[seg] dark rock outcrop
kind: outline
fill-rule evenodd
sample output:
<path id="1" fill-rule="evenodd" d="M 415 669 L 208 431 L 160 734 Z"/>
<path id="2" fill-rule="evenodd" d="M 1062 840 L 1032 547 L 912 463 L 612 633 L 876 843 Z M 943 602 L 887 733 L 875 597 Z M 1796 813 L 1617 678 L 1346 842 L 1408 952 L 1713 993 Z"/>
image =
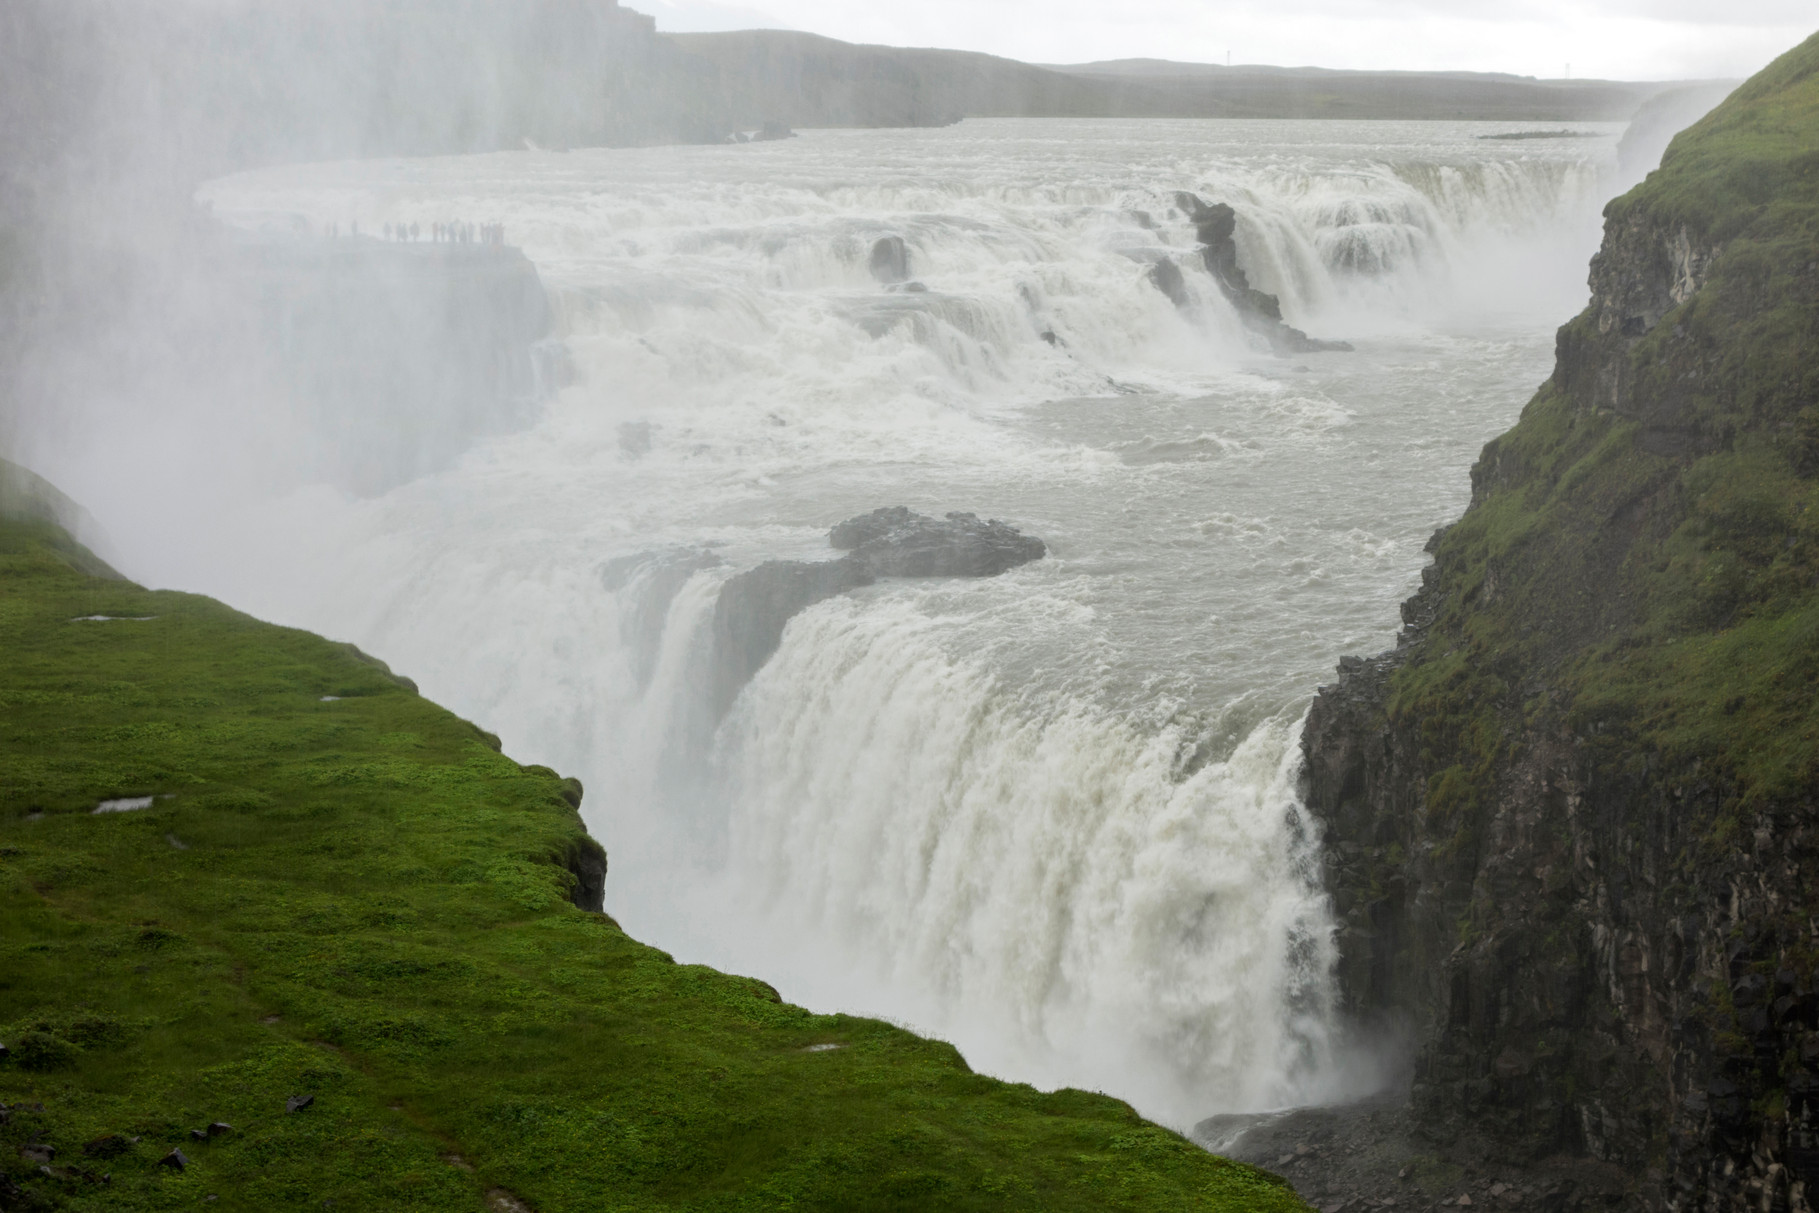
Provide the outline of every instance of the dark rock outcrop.
<path id="1" fill-rule="evenodd" d="M 733 577 L 725 583 L 716 602 L 713 625 L 713 705 L 716 716 L 723 715 L 741 689 L 778 648 L 785 625 L 795 614 L 819 602 L 875 580 L 862 562 L 850 557 L 826 562 L 771 561 Z"/>
<path id="2" fill-rule="evenodd" d="M 876 280 L 885 285 L 893 285 L 907 282 L 910 277 L 909 255 L 907 246 L 902 237 L 893 235 L 881 238 L 875 242 L 871 250 L 869 262 L 870 271 Z"/>
<path id="3" fill-rule="evenodd" d="M 1263 336 L 1277 353 L 1345 352 L 1353 349 L 1347 342 L 1317 339 L 1283 322 L 1278 298 L 1253 288 L 1238 262 L 1235 238 L 1236 212 L 1225 203 L 1208 205 L 1195 194 L 1179 191 L 1175 202 L 1195 226 L 1204 266 L 1251 330 Z M 1181 285 L 1180 270 L 1171 262 L 1160 262 L 1151 272 L 1152 281 L 1179 306 L 1185 306 L 1185 289 Z M 1174 290 L 1163 276 L 1172 270 Z"/>
<path id="4" fill-rule="evenodd" d="M 829 541 L 834 549 L 851 551 L 874 577 L 989 577 L 1045 556 L 1046 544 L 995 519 L 982 521 L 974 514 L 949 512 L 943 520 L 935 520 L 901 507 L 883 508 L 841 523 L 830 532 Z"/>
<path id="5" fill-rule="evenodd" d="M 1819 37 L 1771 67 L 1673 145 L 1660 172 L 1609 208 L 1589 308 L 1560 331 L 1555 372 L 1510 432 L 1488 444 L 1472 475 L 1472 507 L 1429 545 L 1435 554 L 1392 652 L 1342 662 L 1338 681 L 1318 693 L 1304 731 L 1306 803 L 1323 825 L 1346 1008 L 1357 1020 L 1401 1028 L 1414 1048 L 1411 1120 L 1432 1141 L 1488 1137 L 1509 1161 L 1536 1170 L 1588 1159 L 1624 1178 L 1594 1206 L 1682 1211 L 1810 1210 L 1819 1180 L 1819 918 L 1819 647 L 1819 532 L 1806 516 L 1819 448 L 1819 370 L 1804 353 L 1819 336 L 1819 197 L 1811 174 Z"/>
<path id="6" fill-rule="evenodd" d="M 831 529 L 830 545 L 849 554 L 832 562 L 771 561 L 730 578 L 722 587 L 714 608 L 711 703 L 715 720 L 724 715 L 741 689 L 777 649 L 788 620 L 811 605 L 884 577 L 988 577 L 1046 555 L 1046 544 L 996 520 L 982 521 L 971 513 L 950 513 L 942 521 L 894 506 L 850 519 Z"/>
<path id="7" fill-rule="evenodd" d="M 564 865 L 573 878 L 570 896 L 571 903 L 584 911 L 604 913 L 604 890 L 608 867 L 608 858 L 603 846 L 591 836 L 581 835 L 569 848 Z"/>
<path id="8" fill-rule="evenodd" d="M 1153 263 L 1147 273 L 1148 280 L 1179 309 L 1190 307 L 1191 301 L 1181 269 L 1174 261 L 1164 258 Z"/>
<path id="9" fill-rule="evenodd" d="M 1621 1167 L 1591 1159 L 1558 1157 L 1541 1162 L 1513 1156 L 1496 1137 L 1450 1125 L 1443 1141 L 1414 1123 L 1404 1100 L 1389 1094 L 1350 1105 L 1300 1108 L 1284 1112 L 1216 1116 L 1195 1125 L 1190 1137 L 1213 1153 L 1282 1173 L 1303 1199 L 1326 1213 L 1359 1213 L 1379 1209 L 1429 1210 L 1481 1206 L 1494 1210 L 1533 1210 L 1539 1213 L 1579 1213 L 1619 1205 L 1634 1183 Z"/>

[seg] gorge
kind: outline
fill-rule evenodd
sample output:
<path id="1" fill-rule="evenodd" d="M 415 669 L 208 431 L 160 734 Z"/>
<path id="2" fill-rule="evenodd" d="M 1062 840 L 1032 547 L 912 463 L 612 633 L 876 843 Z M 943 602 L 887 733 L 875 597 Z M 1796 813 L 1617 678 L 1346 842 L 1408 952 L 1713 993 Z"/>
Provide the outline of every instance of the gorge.
<path id="1" fill-rule="evenodd" d="M 1247 1208 L 1808 1208 L 1819 1060 L 1809 906 L 1812 535 L 1816 42 L 1793 51 L 1676 141 L 1646 183 L 1648 132 L 1614 122 L 1654 87 L 1468 80 L 1486 110 L 1444 121 L 1155 117 L 1157 65 L 983 66 L 967 121 L 944 125 L 922 84 L 966 63 L 795 39 L 661 39 L 630 11 L 548 0 L 558 42 L 500 35 L 490 68 L 548 57 L 562 70 L 479 98 L 423 65 L 473 48 L 456 31 L 392 40 L 409 4 L 360 15 L 361 75 L 398 75 L 394 105 L 298 76 L 247 110 L 212 108 L 237 82 L 205 74 L 162 115 L 199 133 L 152 188 L 0 196 L 53 238 L 3 262 L 5 449 L 57 484 L 0 463 L 0 877 L 1 1205 L 223 1199 L 231 1208 L 376 1201 L 388 1207 Z M 805 72 L 812 119 L 902 123 L 729 144 L 726 129 Z M 1345 79 L 1332 96 L 1439 105 L 1428 92 Z M 603 46 L 628 86 L 598 105 Z M 1224 77 L 1276 105 L 1293 89 Z M 483 243 L 395 236 L 478 229 Z M 351 125 L 292 121 L 317 103 Z"/>

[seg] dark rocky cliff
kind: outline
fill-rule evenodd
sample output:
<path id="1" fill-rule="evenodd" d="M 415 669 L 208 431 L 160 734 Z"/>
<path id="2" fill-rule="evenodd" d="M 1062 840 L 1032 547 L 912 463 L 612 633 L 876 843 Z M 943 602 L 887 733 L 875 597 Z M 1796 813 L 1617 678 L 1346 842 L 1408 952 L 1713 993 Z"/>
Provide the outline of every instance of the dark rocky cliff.
<path id="1" fill-rule="evenodd" d="M 1673 144 L 1656 174 L 1610 206 L 1589 308 L 1560 331 L 1556 369 L 1512 431 L 1485 447 L 1467 514 L 1441 534 L 1394 651 L 1346 662 L 1313 704 L 1304 739 L 1308 804 L 1325 824 L 1346 1004 L 1357 1018 L 1405 1032 L 1414 1052 L 1413 1115 L 1430 1134 L 1488 1133 L 1518 1162 L 1565 1154 L 1608 1161 L 1629 1178 L 1623 1204 L 1636 1208 L 1806 1210 L 1819 1177 L 1819 510 L 1819 121 L 1819 37 L 1784 56 Z"/>

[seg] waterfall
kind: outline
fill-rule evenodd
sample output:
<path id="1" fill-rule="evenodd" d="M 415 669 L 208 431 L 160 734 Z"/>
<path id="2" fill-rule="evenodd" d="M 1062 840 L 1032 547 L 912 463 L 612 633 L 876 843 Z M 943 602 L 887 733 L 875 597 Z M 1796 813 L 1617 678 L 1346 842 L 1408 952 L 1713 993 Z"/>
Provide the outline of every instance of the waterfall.
<path id="1" fill-rule="evenodd" d="M 1353 1071 L 1332 1010 L 1330 911 L 1320 892 L 1320 845 L 1296 804 L 1298 717 L 1341 653 L 1381 649 L 1421 567 L 1426 536 L 1463 506 L 1467 466 L 1546 374 L 1553 325 L 1582 290 L 1614 133 L 1556 143 L 1479 141 L 1486 124 L 1005 121 L 934 130 L 810 132 L 779 144 L 292 166 L 223 178 L 200 195 L 222 221 L 272 234 L 460 222 L 501 226 L 546 282 L 572 375 L 523 428 L 477 441 L 455 465 L 363 500 L 324 487 L 249 495 L 247 467 L 228 485 L 205 432 L 156 495 L 85 477 L 74 455 L 41 461 L 88 501 L 148 576 L 358 642 L 503 738 L 509 753 L 583 778 L 587 821 L 611 852 L 607 907 L 635 934 L 689 959 L 757 975 L 813 1007 L 886 1016 L 955 1041 L 976 1068 L 1030 1082 L 1103 1088 L 1172 1123 L 1345 1094 Z M 1048 558 L 982 581 L 884 580 L 808 607 L 723 716 L 706 692 L 714 606 L 724 580 L 769 559 L 828 560 L 827 528 L 852 514 L 894 504 L 997 516 L 1048 541 Z M 1202 260 L 1180 191 L 1234 207 L 1240 265 L 1294 325 L 1359 348 L 1280 359 L 1258 344 Z M 129 431 L 93 423 L 77 429 L 121 464 Z M 1176 299 L 1157 287 L 1162 261 L 1181 271 Z"/>

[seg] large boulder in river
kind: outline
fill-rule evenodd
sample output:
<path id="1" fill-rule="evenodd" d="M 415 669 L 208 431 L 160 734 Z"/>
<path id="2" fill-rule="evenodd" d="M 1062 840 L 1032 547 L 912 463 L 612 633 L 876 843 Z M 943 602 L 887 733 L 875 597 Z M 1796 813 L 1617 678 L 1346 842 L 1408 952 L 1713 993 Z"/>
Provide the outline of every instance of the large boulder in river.
<path id="1" fill-rule="evenodd" d="M 972 513 L 950 513 L 940 520 L 915 513 L 904 507 L 891 507 L 850 519 L 831 529 L 830 545 L 849 554 L 836 560 L 817 562 L 772 560 L 725 581 L 714 606 L 711 691 L 714 720 L 724 715 L 742 688 L 778 648 L 786 624 L 796 614 L 814 604 L 883 577 L 988 577 L 1045 556 L 1045 543 L 997 520 L 982 521 Z"/>
<path id="2" fill-rule="evenodd" d="M 890 507 L 847 520 L 830 531 L 830 544 L 838 550 L 848 550 L 876 576 L 909 577 L 994 576 L 1008 569 L 1043 557 L 1047 553 L 1044 542 L 995 519 L 982 521 L 972 513 L 949 513 L 940 521 L 900 507 Z"/>

